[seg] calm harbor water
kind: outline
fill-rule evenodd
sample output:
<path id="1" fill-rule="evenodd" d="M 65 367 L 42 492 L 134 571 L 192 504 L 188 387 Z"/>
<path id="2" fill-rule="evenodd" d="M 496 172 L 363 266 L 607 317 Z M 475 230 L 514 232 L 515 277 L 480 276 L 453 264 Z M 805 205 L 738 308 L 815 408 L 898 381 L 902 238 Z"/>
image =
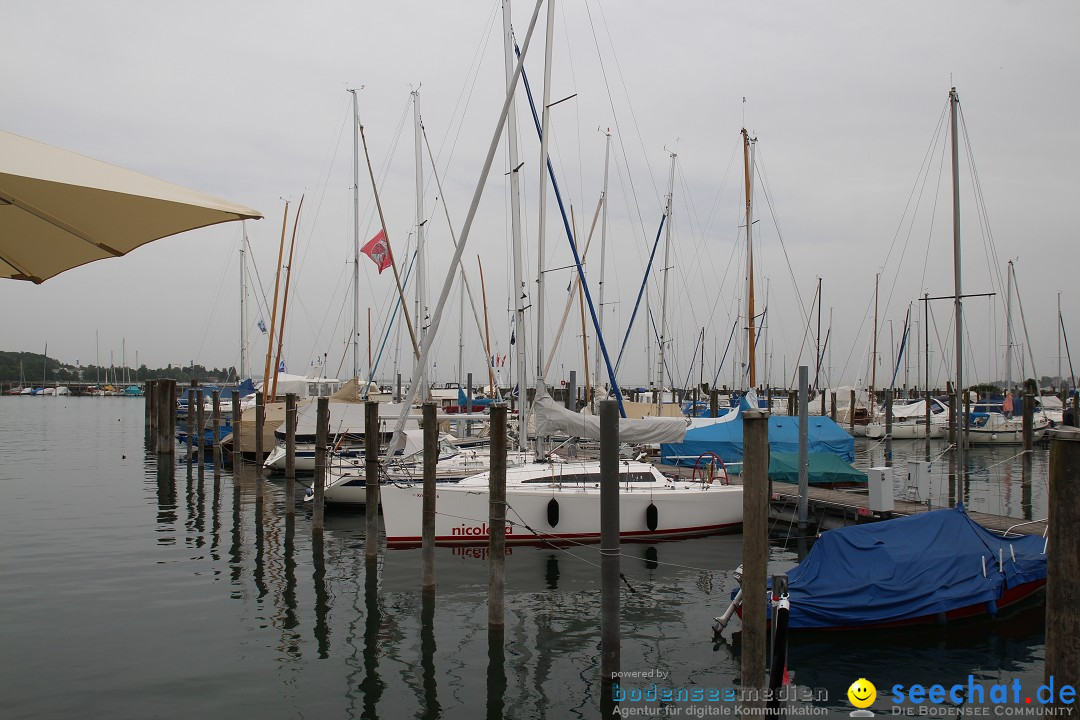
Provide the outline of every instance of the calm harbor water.
<path id="1" fill-rule="evenodd" d="M 161 464 L 143 446 L 143 402 L 124 398 L 0 398 L 0 595 L 0 718 L 131 718 L 590 718 L 599 717 L 599 553 L 596 546 L 570 548 L 514 547 L 507 556 L 505 653 L 490 661 L 486 623 L 486 565 L 482 549 L 437 549 L 437 589 L 433 606 L 420 593 L 420 550 L 386 550 L 372 573 L 364 564 L 364 516 L 354 511 L 329 511 L 321 542 L 312 538 L 308 505 L 299 504 L 295 521 L 284 520 L 282 484 L 274 480 L 259 484 L 249 469 L 239 475 L 190 472 L 183 462 Z M 623 546 L 622 670 L 663 670 L 670 688 L 723 688 L 737 684 L 740 664 L 730 639 L 713 642 L 711 619 L 723 611 L 741 555 L 739 535 Z M 1039 606 L 1004 621 L 921 633 L 793 638 L 790 663 L 799 685 L 826 689 L 829 698 L 816 703 L 824 716 L 848 716 L 846 689 L 858 677 L 870 678 L 881 691 L 895 683 L 998 682 L 1042 683 L 1043 609 Z M 1014 449 L 975 452 L 975 461 L 992 468 L 969 485 L 969 504 L 1045 515 L 1046 451 L 1036 451 L 1027 504 Z M 798 550 L 776 546 L 771 555 L 776 569 L 796 563 Z M 859 465 L 879 464 L 876 446 L 860 441 Z M 907 456 L 899 443 L 892 448 L 895 464 Z M 670 708 L 672 716 L 690 717 L 686 705 Z"/>

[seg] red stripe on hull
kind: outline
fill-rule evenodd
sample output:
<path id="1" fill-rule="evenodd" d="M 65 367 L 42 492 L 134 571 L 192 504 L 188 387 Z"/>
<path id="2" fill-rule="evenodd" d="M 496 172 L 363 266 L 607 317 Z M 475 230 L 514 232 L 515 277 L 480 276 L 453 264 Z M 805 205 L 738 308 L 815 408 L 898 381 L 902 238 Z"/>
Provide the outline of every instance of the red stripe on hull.
<path id="1" fill-rule="evenodd" d="M 715 525 L 685 528 L 677 528 L 653 531 L 645 530 L 620 533 L 620 540 L 629 541 L 642 541 L 661 540 L 733 532 L 741 528 L 741 522 Z M 507 533 L 506 544 L 546 544 L 562 542 L 600 542 L 600 532 L 594 533 L 555 533 L 512 535 Z M 485 544 L 489 542 L 489 534 L 464 536 L 456 535 L 435 536 L 436 545 L 451 545 L 455 546 Z M 422 542 L 422 536 L 393 536 L 387 538 L 387 545 L 404 546 L 419 546 Z"/>

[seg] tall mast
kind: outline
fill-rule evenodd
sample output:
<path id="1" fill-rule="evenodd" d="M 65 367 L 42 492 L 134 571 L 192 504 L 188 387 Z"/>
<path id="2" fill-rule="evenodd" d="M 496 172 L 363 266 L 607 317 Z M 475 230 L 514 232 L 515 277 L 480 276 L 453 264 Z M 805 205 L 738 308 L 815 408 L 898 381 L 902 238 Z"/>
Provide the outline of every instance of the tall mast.
<path id="1" fill-rule="evenodd" d="M 417 248 L 416 265 L 416 305 L 417 341 L 422 343 L 425 332 L 427 312 L 425 295 L 426 277 L 426 262 L 423 172 L 422 155 L 422 132 L 419 105 L 419 92 L 415 89 L 412 93 L 414 112 L 414 140 L 416 195 Z M 429 390 L 427 367 L 425 363 L 420 375 L 421 400 L 427 399 Z"/>
<path id="2" fill-rule="evenodd" d="M 953 213 L 954 262 L 954 293 L 955 323 L 957 416 L 963 406 L 963 350 L 961 260 L 959 200 L 959 168 L 957 123 L 958 95 L 954 86 L 949 93 L 952 143 Z M 965 444 L 967 428 L 962 423 L 958 423 L 960 430 L 957 434 L 957 460 L 962 478 L 965 474 Z"/>
<path id="3" fill-rule="evenodd" d="M 507 141 L 508 149 L 512 240 L 515 324 L 514 324 L 516 379 L 519 394 L 518 399 L 517 429 L 518 449 L 524 451 L 527 443 L 527 416 L 525 410 L 527 395 L 525 310 L 524 300 L 526 296 L 522 253 L 521 230 L 520 193 L 516 111 L 516 99 L 511 99 L 507 119 Z M 503 0 L 504 65 L 507 92 L 517 84 L 517 76 L 514 71 L 514 45 L 511 22 L 510 0 Z"/>
<path id="4" fill-rule="evenodd" d="M 661 318 L 657 373 L 657 415 L 662 417 L 662 411 L 664 380 L 665 345 L 668 341 L 667 332 L 667 307 L 669 276 L 671 231 L 672 225 L 673 191 L 675 163 L 677 157 L 676 153 L 670 153 L 671 162 L 669 173 L 669 182 L 665 213 L 667 219 L 665 233 L 664 259 L 661 304 Z"/>
<path id="5" fill-rule="evenodd" d="M 295 243 L 304 198 L 302 194 L 294 220 L 294 228 L 290 245 L 284 292 L 281 309 L 281 321 L 278 331 L 278 343 L 272 378 L 271 393 L 268 397 L 272 399 L 276 398 L 276 393 L 281 366 L 281 357 L 283 349 L 283 342 L 286 319 L 287 305 L 291 282 L 291 270 L 293 262 Z"/>
<path id="6" fill-rule="evenodd" d="M 463 340 L 464 310 L 465 295 L 464 284 L 464 270 L 461 268 L 461 286 L 459 289 L 459 347 L 458 360 L 457 381 L 459 389 L 464 387 L 463 353 L 464 342 Z"/>
<path id="7" fill-rule="evenodd" d="M 249 350 L 247 305 L 247 285 L 246 250 L 248 243 L 246 228 L 246 221 L 242 221 L 242 228 L 243 234 L 240 252 L 240 367 L 239 371 L 241 376 L 238 380 L 251 377 Z"/>
<path id="8" fill-rule="evenodd" d="M 270 390 L 270 380 L 271 364 L 273 357 L 273 344 L 275 332 L 280 283 L 280 279 L 287 225 L 288 202 L 286 201 L 283 217 L 283 221 L 275 281 L 275 286 L 271 316 L 271 321 L 268 339 L 262 390 L 264 397 L 272 397 L 266 395 Z"/>
<path id="9" fill-rule="evenodd" d="M 597 344 L 595 355 L 595 386 L 599 387 L 601 383 L 601 372 L 600 368 L 601 354 L 599 345 L 603 330 L 604 314 L 604 286 L 606 251 L 608 178 L 611 136 L 610 129 L 605 132 L 606 138 L 604 172 L 604 181 L 602 195 L 602 215 L 600 261 L 600 270 L 598 300 L 598 311 L 599 309 Z"/>
<path id="10" fill-rule="evenodd" d="M 360 124 L 358 110 L 357 90 L 347 90 L 352 94 L 354 119 L 353 126 L 353 216 L 354 241 L 353 304 L 353 364 L 352 377 L 360 378 L 359 322 L 359 261 L 360 251 L 359 228 L 359 130 Z"/>
<path id="11" fill-rule="evenodd" d="M 1007 392 L 1011 392 L 1012 386 L 1012 366 L 1011 362 L 1012 342 L 1011 313 L 1013 261 L 1009 260 L 1007 266 L 1007 293 L 1006 316 L 1006 345 L 1005 374 L 1006 388 Z"/>
<path id="12" fill-rule="evenodd" d="M 1058 313 L 1059 320 L 1058 335 L 1057 371 L 1059 393 L 1062 386 L 1061 345 L 1061 294 L 1059 290 L 1057 295 Z"/>
<path id="13" fill-rule="evenodd" d="M 873 334 L 872 342 L 871 365 L 871 377 L 870 390 L 868 400 L 868 409 L 871 422 L 874 416 L 876 378 L 877 352 L 878 328 L 878 311 L 879 279 L 880 273 L 875 273 L 874 313 Z"/>
<path id="14" fill-rule="evenodd" d="M 821 305 L 822 279 L 819 275 L 817 287 L 817 327 L 816 350 L 814 390 L 820 389 L 821 351 Z"/>
<path id="15" fill-rule="evenodd" d="M 749 377 L 748 382 L 748 390 L 756 387 L 755 351 L 755 331 L 752 237 L 753 193 L 754 151 L 756 144 L 756 138 L 750 138 L 744 127 L 742 131 L 744 143 L 744 166 L 746 213 L 747 261 L 747 304 L 748 338 L 747 353 Z"/>
<path id="16" fill-rule="evenodd" d="M 538 389 L 544 383 L 543 370 L 544 359 L 543 348 L 544 343 L 545 265 L 545 241 L 548 180 L 547 173 L 547 161 L 550 136 L 550 99 L 554 18 L 554 0 L 548 0 L 546 22 L 545 64 L 541 128 L 540 171 L 539 225 L 537 241 L 538 258 L 536 311 L 537 327 L 537 377 L 536 381 Z"/>

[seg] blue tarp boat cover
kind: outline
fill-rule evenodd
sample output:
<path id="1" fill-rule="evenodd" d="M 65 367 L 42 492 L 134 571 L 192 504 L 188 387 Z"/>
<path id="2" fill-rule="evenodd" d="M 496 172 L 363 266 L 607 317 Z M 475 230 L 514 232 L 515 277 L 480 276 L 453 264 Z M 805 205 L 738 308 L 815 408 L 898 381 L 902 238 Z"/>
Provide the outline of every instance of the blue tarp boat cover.
<path id="1" fill-rule="evenodd" d="M 800 565 L 788 572 L 791 607 L 789 619 L 791 628 L 827 628 L 872 625 L 942 613 L 979 603 L 991 603 L 999 599 L 1005 589 L 1046 578 L 1046 559 L 1042 537 L 1028 536 L 1004 539 L 971 520 L 961 504 L 954 508 L 938 510 L 880 522 L 868 523 L 827 531 L 816 542 Z M 992 615 L 996 607 L 987 606 Z"/>
<path id="2" fill-rule="evenodd" d="M 721 422 L 692 427 L 686 431 L 684 442 L 661 444 L 661 459 L 664 464 L 693 466 L 700 453 L 715 452 L 726 463 L 741 462 L 743 457 L 743 426 L 740 407 L 737 416 L 720 418 Z M 850 464 L 854 459 L 854 438 L 828 416 L 809 416 L 808 421 L 808 445 L 810 453 L 832 452 Z M 773 452 L 798 452 L 799 418 L 790 416 L 770 416 L 768 433 L 770 448 Z"/>
<path id="3" fill-rule="evenodd" d="M 252 379 L 246 379 L 237 386 L 232 386 L 220 387 L 216 385 L 201 385 L 199 389 L 203 391 L 204 398 L 210 398 L 216 389 L 220 392 L 219 398 L 221 402 L 228 400 L 231 402 L 231 398 L 234 393 L 238 393 L 241 398 L 255 393 L 256 392 Z M 178 402 L 181 407 L 186 407 L 187 403 L 187 388 L 183 388 L 178 398 Z"/>
<path id="4" fill-rule="evenodd" d="M 851 485 L 867 483 L 867 474 L 854 468 L 838 456 L 828 452 L 817 452 L 808 454 L 808 480 L 810 485 Z M 768 476 L 773 481 L 798 484 L 798 453 L 778 452 L 770 452 Z"/>
<path id="5" fill-rule="evenodd" d="M 485 407 L 489 406 L 495 402 L 493 398 L 479 397 L 474 397 L 471 404 L 473 408 L 480 407 Z M 458 406 L 461 408 L 468 408 L 469 404 L 467 396 L 463 389 L 458 388 Z"/>

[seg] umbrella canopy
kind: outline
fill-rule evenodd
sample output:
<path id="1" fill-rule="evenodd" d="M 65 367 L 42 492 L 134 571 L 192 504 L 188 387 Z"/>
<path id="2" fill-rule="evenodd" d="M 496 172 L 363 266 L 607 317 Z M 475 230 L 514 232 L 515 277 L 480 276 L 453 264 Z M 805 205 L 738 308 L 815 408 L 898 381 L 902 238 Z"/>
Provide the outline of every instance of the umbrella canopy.
<path id="1" fill-rule="evenodd" d="M 262 218 L 258 211 L 0 130 L 0 277 L 39 283 L 69 269 L 100 259 L 121 256 L 148 242 L 188 230 L 234 220 Z"/>

